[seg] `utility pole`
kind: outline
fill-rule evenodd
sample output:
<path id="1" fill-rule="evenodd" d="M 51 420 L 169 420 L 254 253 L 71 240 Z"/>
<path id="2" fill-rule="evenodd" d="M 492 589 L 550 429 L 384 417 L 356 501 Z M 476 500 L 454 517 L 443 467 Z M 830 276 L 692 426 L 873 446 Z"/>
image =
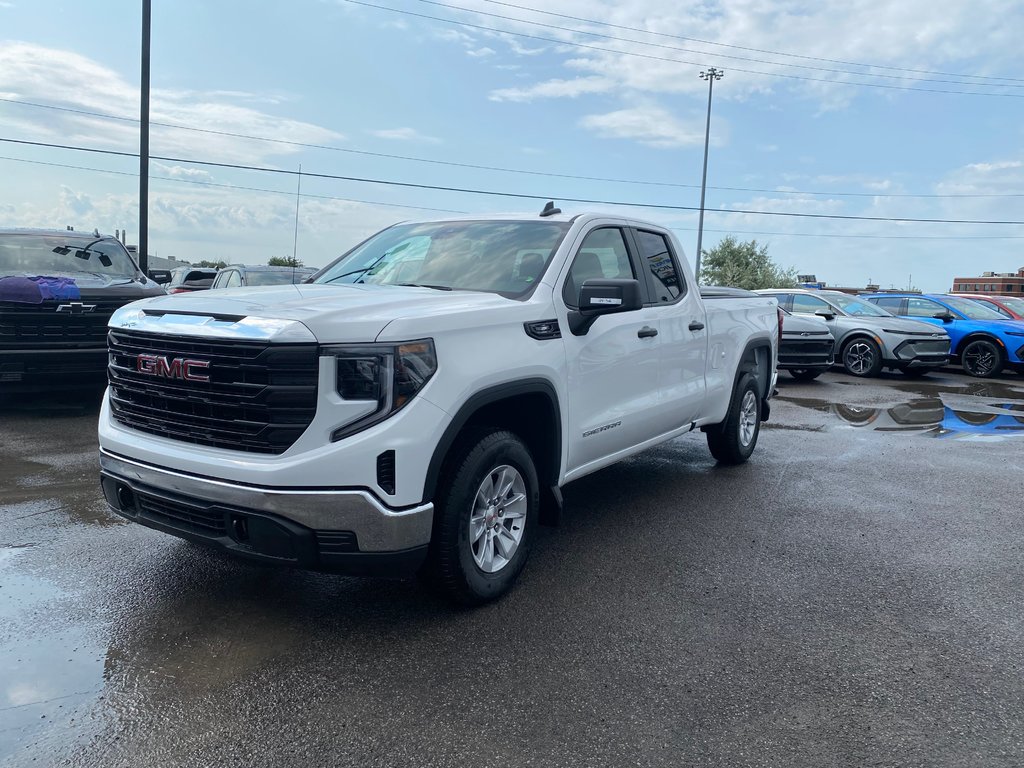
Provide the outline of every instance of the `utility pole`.
<path id="1" fill-rule="evenodd" d="M 713 83 L 723 77 L 724 72 L 714 67 L 710 67 L 705 71 L 701 71 L 699 75 L 701 79 L 707 79 L 709 86 L 705 140 L 699 217 L 695 264 L 695 277 L 699 282 L 705 202 L 708 157 Z"/>
<path id="2" fill-rule="evenodd" d="M 293 270 L 297 263 L 297 241 L 299 222 L 299 210 L 301 194 L 301 164 L 299 164 L 298 169 L 295 216 L 293 243 Z"/>
<path id="3" fill-rule="evenodd" d="M 141 106 L 140 134 L 139 215 L 139 243 L 138 250 L 139 266 L 144 275 L 148 270 L 148 196 L 150 105 L 150 48 L 151 26 L 151 0 L 143 0 L 142 15 Z"/>

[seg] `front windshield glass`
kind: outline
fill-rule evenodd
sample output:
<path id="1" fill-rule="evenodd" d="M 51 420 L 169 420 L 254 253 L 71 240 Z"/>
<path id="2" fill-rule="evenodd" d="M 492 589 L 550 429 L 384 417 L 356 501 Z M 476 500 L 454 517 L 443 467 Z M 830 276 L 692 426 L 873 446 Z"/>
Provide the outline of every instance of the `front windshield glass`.
<path id="1" fill-rule="evenodd" d="M 1006 320 L 1006 318 L 998 313 L 998 312 L 972 300 L 947 296 L 942 299 L 946 304 L 967 318 L 977 320 Z"/>
<path id="2" fill-rule="evenodd" d="M 889 312 L 868 301 L 846 294 L 837 293 L 828 295 L 828 301 L 842 310 L 848 315 L 857 316 L 886 317 L 891 316 Z"/>
<path id="3" fill-rule="evenodd" d="M 116 278 L 134 278 L 137 273 L 135 266 L 122 246 L 112 238 L 101 239 L 39 235 L 0 235 L 0 276 L 75 276 L 79 274 Z"/>
<path id="4" fill-rule="evenodd" d="M 297 269 L 295 270 L 267 271 L 250 271 L 246 273 L 246 283 L 250 286 L 266 286 L 283 285 L 293 283 L 299 283 L 306 277 L 312 273 L 309 269 Z"/>
<path id="5" fill-rule="evenodd" d="M 315 281 L 320 284 L 359 283 L 386 285 L 424 285 L 432 288 L 494 292 L 512 298 L 524 295 L 537 284 L 569 227 L 569 223 L 544 221 L 458 221 L 398 225 L 377 234 L 341 258 Z"/>
<path id="6" fill-rule="evenodd" d="M 1024 316 L 1024 299 L 1012 297 L 1002 297 L 999 302 L 1018 315 Z"/>

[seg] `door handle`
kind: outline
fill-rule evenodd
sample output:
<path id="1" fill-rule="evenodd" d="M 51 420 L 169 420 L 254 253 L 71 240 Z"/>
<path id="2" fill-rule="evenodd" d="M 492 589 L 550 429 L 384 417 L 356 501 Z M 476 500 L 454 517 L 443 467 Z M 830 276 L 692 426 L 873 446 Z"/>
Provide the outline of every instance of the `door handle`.
<path id="1" fill-rule="evenodd" d="M 638 338 L 650 338 L 654 337 L 658 335 L 658 330 L 649 326 L 645 326 L 639 330 L 637 334 Z"/>
<path id="2" fill-rule="evenodd" d="M 697 321 L 692 321 L 688 326 L 689 331 L 698 331 L 703 330 L 705 326 L 704 323 Z"/>

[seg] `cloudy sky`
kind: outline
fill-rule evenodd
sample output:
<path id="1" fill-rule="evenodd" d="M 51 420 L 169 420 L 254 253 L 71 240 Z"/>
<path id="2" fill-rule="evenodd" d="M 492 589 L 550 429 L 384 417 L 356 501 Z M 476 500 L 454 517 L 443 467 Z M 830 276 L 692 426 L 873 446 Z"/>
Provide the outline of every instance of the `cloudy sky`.
<path id="1" fill-rule="evenodd" d="M 954 275 L 1024 267 L 1024 225 L 869 220 L 865 218 L 1024 222 L 1024 5 L 1017 0 L 719 0 L 292 0 L 281 2 L 154 0 L 152 49 L 152 155 L 151 174 L 150 251 L 160 256 L 256 263 L 293 252 L 297 176 L 290 173 L 302 166 L 297 255 L 309 265 L 322 265 L 365 236 L 397 220 L 443 216 L 448 212 L 539 211 L 543 200 L 420 188 L 424 185 L 610 203 L 562 202 L 563 210 L 625 210 L 674 228 L 691 260 L 695 249 L 707 85 L 697 74 L 711 65 L 726 72 L 714 90 L 704 247 L 730 233 L 767 243 L 774 260 L 834 284 L 904 286 L 946 291 Z M 132 153 L 138 150 L 141 1 L 0 0 L 0 138 Z M 130 242 L 138 238 L 136 158 L 5 142 L 0 142 L 0 225 L 128 229 Z M 193 162 L 255 166 L 265 170 L 241 170 Z"/>

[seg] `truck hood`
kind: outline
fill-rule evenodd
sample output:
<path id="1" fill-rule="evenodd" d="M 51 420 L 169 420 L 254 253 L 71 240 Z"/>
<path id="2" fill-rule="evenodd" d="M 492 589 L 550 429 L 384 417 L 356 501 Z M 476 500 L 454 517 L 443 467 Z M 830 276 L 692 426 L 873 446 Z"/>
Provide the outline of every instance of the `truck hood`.
<path id="1" fill-rule="evenodd" d="M 318 340 L 333 343 L 374 341 L 390 323 L 413 317 L 421 335 L 429 334 L 432 319 L 470 314 L 485 315 L 518 306 L 522 303 L 495 294 L 464 291 L 441 291 L 427 288 L 371 285 L 316 285 L 312 284 L 212 290 L 164 296 L 130 305 L 130 310 L 144 310 L 148 316 L 190 316 L 214 318 L 216 326 L 227 335 L 231 335 L 229 326 L 246 318 L 249 328 L 257 326 L 256 320 L 292 321 L 307 327 Z M 119 316 L 111 319 L 111 327 L 127 327 Z M 208 323 L 206 335 L 219 335 Z"/>

